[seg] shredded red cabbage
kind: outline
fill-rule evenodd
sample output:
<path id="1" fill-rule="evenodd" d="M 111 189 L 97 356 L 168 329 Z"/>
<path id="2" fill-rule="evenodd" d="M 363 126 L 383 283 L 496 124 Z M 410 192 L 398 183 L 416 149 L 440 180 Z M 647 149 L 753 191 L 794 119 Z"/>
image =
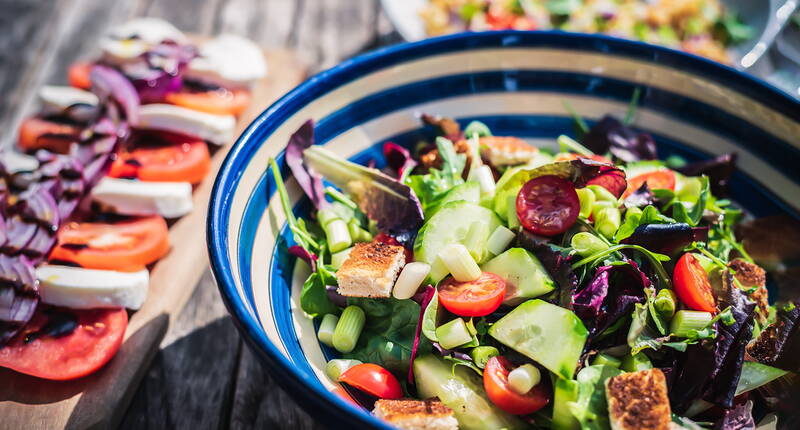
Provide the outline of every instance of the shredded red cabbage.
<path id="1" fill-rule="evenodd" d="M 422 325 L 425 311 L 428 305 L 431 301 L 435 292 L 435 288 L 431 285 L 425 286 L 424 294 L 420 303 L 420 311 L 414 337 L 412 349 L 409 362 L 409 370 L 407 379 L 409 384 L 414 384 L 414 380 L 413 363 L 416 357 L 418 351 L 420 340 Z"/>

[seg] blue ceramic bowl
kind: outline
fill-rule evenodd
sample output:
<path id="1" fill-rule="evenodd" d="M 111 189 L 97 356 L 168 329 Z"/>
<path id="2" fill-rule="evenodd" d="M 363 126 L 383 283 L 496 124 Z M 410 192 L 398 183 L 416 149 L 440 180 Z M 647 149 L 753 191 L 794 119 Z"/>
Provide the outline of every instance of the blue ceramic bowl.
<path id="1" fill-rule="evenodd" d="M 607 113 L 623 113 L 635 88 L 643 89 L 634 125 L 656 137 L 661 157 L 677 154 L 693 161 L 732 151 L 738 152 L 740 170 L 732 180 L 733 197 L 756 216 L 785 213 L 797 216 L 800 200 L 800 105 L 793 99 L 762 82 L 719 64 L 672 50 L 602 36 L 539 32 L 495 32 L 455 35 L 387 48 L 349 60 L 308 80 L 266 110 L 247 128 L 227 157 L 216 182 L 209 211 L 207 237 L 212 268 L 223 297 L 242 334 L 280 384 L 313 414 L 329 424 L 379 428 L 387 426 L 335 394 L 337 387 L 324 376 L 324 364 L 333 354 L 317 342 L 313 322 L 304 316 L 297 301 L 305 272 L 286 252 L 290 239 L 272 178 L 266 172 L 268 158 L 275 157 L 282 163 L 282 151 L 291 133 L 310 117 L 316 121 L 316 142 L 358 162 L 381 159 L 379 145 L 388 140 L 410 146 L 432 132 L 417 122 L 416 111 L 453 116 L 463 123 L 477 118 L 488 124 L 495 134 L 520 136 L 537 145 L 554 145 L 556 135 L 573 132 L 573 121 L 563 105 L 565 101 L 591 123 Z M 298 216 L 307 213 L 310 206 L 286 168 L 283 172 Z"/>

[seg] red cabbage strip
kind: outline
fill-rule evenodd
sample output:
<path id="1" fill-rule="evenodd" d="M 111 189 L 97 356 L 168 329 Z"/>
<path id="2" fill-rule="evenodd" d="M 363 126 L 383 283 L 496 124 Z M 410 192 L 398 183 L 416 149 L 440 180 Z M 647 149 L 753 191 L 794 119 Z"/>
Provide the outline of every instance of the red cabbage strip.
<path id="1" fill-rule="evenodd" d="M 432 285 L 428 285 L 425 289 L 423 294 L 424 294 L 420 303 L 420 311 L 414 337 L 414 339 L 409 363 L 408 382 L 410 384 L 414 384 L 413 363 L 416 357 L 418 350 L 420 341 L 421 331 L 425 311 L 434 296 L 435 289 Z"/>
<path id="2" fill-rule="evenodd" d="M 285 150 L 286 163 L 290 168 L 295 179 L 317 209 L 321 209 L 329 205 L 325 197 L 324 185 L 322 181 L 322 177 L 311 169 L 304 163 L 303 156 L 304 151 L 314 144 L 314 124 L 313 120 L 309 119 L 291 136 L 288 144 Z"/>
<path id="3" fill-rule="evenodd" d="M 32 264 L 23 256 L 12 257 L 0 254 L 0 348 L 4 345 L 19 332 L 32 317 L 39 302 L 38 289 Z"/>

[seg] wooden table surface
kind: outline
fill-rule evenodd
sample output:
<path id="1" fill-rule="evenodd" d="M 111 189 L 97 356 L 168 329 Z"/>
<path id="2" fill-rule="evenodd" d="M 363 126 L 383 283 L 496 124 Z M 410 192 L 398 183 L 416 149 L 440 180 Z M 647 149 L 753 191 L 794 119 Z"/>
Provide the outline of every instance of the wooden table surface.
<path id="1" fill-rule="evenodd" d="M 311 73 L 330 67 L 353 55 L 385 44 L 398 42 L 399 38 L 381 12 L 378 0 L 0 0 L 0 145 L 9 145 L 16 137 L 16 129 L 22 117 L 36 109 L 36 91 L 42 84 L 66 84 L 66 68 L 74 60 L 96 54 L 97 39 L 111 26 L 136 16 L 153 16 L 167 19 L 183 31 L 206 35 L 228 32 L 246 36 L 266 47 L 291 49 L 307 64 Z M 243 342 L 225 309 L 212 278 L 207 271 L 183 312 L 170 329 L 158 354 L 143 380 L 121 424 L 124 429 L 245 429 L 256 428 L 317 429 L 325 426 L 313 420 L 280 388 L 276 386 Z"/>

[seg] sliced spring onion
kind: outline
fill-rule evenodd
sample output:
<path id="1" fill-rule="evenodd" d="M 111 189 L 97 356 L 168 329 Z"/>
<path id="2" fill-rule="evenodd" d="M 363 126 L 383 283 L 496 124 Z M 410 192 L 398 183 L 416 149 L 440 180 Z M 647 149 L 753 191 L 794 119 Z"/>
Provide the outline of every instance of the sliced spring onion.
<path id="1" fill-rule="evenodd" d="M 317 334 L 318 339 L 324 344 L 330 347 L 333 347 L 333 337 L 339 318 L 336 314 L 326 314 L 323 318 L 318 331 Z"/>
<path id="2" fill-rule="evenodd" d="M 480 185 L 481 194 L 485 196 L 493 196 L 495 192 L 496 188 L 496 184 L 490 167 L 486 165 L 483 165 L 478 167 L 475 171 L 474 176 L 475 181 Z"/>
<path id="3" fill-rule="evenodd" d="M 605 365 L 613 367 L 619 368 L 622 363 L 621 360 L 608 354 L 601 353 L 597 355 L 592 363 L 594 365 Z"/>
<path id="4" fill-rule="evenodd" d="M 578 232 L 571 239 L 571 246 L 580 256 L 585 257 L 605 250 L 609 248 L 608 244 L 598 237 L 588 232 Z"/>
<path id="5" fill-rule="evenodd" d="M 568 136 L 564 135 L 560 135 L 557 140 L 562 151 L 565 150 L 571 151 L 583 156 L 589 157 L 595 154 L 590 150 L 578 142 Z"/>
<path id="6" fill-rule="evenodd" d="M 467 126 L 464 131 L 464 135 L 471 138 L 473 135 L 477 135 L 480 137 L 484 137 L 493 136 L 488 126 L 482 122 L 478 121 L 471 121 Z"/>
<path id="7" fill-rule="evenodd" d="M 431 265 L 429 276 L 431 283 L 436 284 L 441 280 L 445 278 L 449 273 L 447 268 L 443 261 L 437 256 L 434 261 Z"/>
<path id="8" fill-rule="evenodd" d="M 616 204 L 619 200 L 610 191 L 603 187 L 599 185 L 588 185 L 586 188 L 590 189 L 595 195 L 597 201 L 608 201 L 612 202 Z"/>
<path id="9" fill-rule="evenodd" d="M 349 256 L 353 248 L 351 247 L 335 253 L 332 253 L 331 258 L 331 264 L 333 268 L 338 270 L 347 259 Z"/>
<path id="10" fill-rule="evenodd" d="M 634 372 L 638 371 L 651 369 L 653 368 L 652 364 L 647 356 L 644 353 L 640 352 L 634 355 L 627 354 L 622 360 L 620 368 L 627 372 Z"/>
<path id="11" fill-rule="evenodd" d="M 489 230 L 488 225 L 482 222 L 475 222 L 471 224 L 466 237 L 465 236 L 464 244 L 468 251 L 475 261 L 482 261 L 487 252 L 486 247 L 489 234 Z"/>
<path id="12" fill-rule="evenodd" d="M 333 359 L 326 364 L 325 373 L 332 381 L 337 382 L 340 375 L 355 365 L 362 364 L 362 362 L 358 360 L 348 359 Z"/>
<path id="13" fill-rule="evenodd" d="M 412 262 L 405 265 L 402 270 L 395 283 L 393 290 L 393 296 L 397 299 L 409 299 L 414 295 L 430 272 L 431 268 L 429 264 L 422 262 Z"/>
<path id="14" fill-rule="evenodd" d="M 479 346 L 474 348 L 470 352 L 470 356 L 477 367 L 483 369 L 490 358 L 494 357 L 499 355 L 499 351 L 497 348 L 490 346 Z"/>
<path id="15" fill-rule="evenodd" d="M 335 349 L 342 353 L 347 353 L 352 351 L 355 347 L 365 323 L 365 313 L 359 306 L 351 305 L 344 309 L 338 322 L 332 338 L 332 343 Z"/>
<path id="16" fill-rule="evenodd" d="M 514 239 L 516 237 L 515 233 L 504 226 L 498 226 L 489 237 L 486 246 L 489 252 L 494 255 L 498 255 L 505 251 Z"/>
<path id="17" fill-rule="evenodd" d="M 477 279 L 481 274 L 480 268 L 464 245 L 458 243 L 454 243 L 443 247 L 438 256 L 455 279 L 460 282 L 468 282 Z"/>
<path id="18" fill-rule="evenodd" d="M 317 219 L 321 227 L 325 228 L 331 222 L 335 220 L 342 220 L 339 214 L 336 210 L 328 208 L 324 209 L 320 209 L 317 213 Z"/>
<path id="19" fill-rule="evenodd" d="M 361 228 L 360 224 L 357 219 L 353 218 L 348 223 L 348 230 L 350 235 L 353 242 L 368 242 L 372 241 L 373 237 L 371 233 Z"/>
<path id="20" fill-rule="evenodd" d="M 329 249 L 333 253 L 341 251 L 351 246 L 352 245 L 352 241 L 347 224 L 340 219 L 335 219 L 331 221 L 323 228 L 326 234 Z"/>
<path id="21" fill-rule="evenodd" d="M 678 337 L 688 337 L 691 330 L 698 331 L 708 326 L 711 322 L 713 317 L 711 313 L 701 311 L 681 310 L 676 312 L 670 324 L 670 332 Z"/>
<path id="22" fill-rule="evenodd" d="M 441 346 L 446 349 L 452 349 L 472 341 L 472 337 L 463 319 L 461 318 L 457 318 L 436 328 L 435 332 Z"/>
<path id="23" fill-rule="evenodd" d="M 508 382 L 511 389 L 518 394 L 523 395 L 527 393 L 541 381 L 541 373 L 538 368 L 537 368 L 531 364 L 525 364 L 512 370 L 508 375 Z"/>
<path id="24" fill-rule="evenodd" d="M 656 296 L 653 305 L 658 314 L 667 320 L 671 319 L 674 315 L 676 310 L 676 297 L 673 291 L 665 288 L 660 290 Z"/>
<path id="25" fill-rule="evenodd" d="M 356 203 L 344 194 L 332 187 L 329 186 L 325 188 L 325 193 L 336 201 L 337 201 L 345 205 L 354 210 L 359 209 Z"/>
<path id="26" fill-rule="evenodd" d="M 579 215 L 584 218 L 588 219 L 591 215 L 594 204 L 596 200 L 595 194 L 589 189 L 584 187 L 585 188 L 576 189 L 580 204 L 580 211 Z"/>
<path id="27" fill-rule="evenodd" d="M 621 223 L 621 215 L 619 210 L 616 207 L 602 208 L 598 213 L 594 214 L 595 229 L 606 238 L 611 239 L 620 227 Z"/>

